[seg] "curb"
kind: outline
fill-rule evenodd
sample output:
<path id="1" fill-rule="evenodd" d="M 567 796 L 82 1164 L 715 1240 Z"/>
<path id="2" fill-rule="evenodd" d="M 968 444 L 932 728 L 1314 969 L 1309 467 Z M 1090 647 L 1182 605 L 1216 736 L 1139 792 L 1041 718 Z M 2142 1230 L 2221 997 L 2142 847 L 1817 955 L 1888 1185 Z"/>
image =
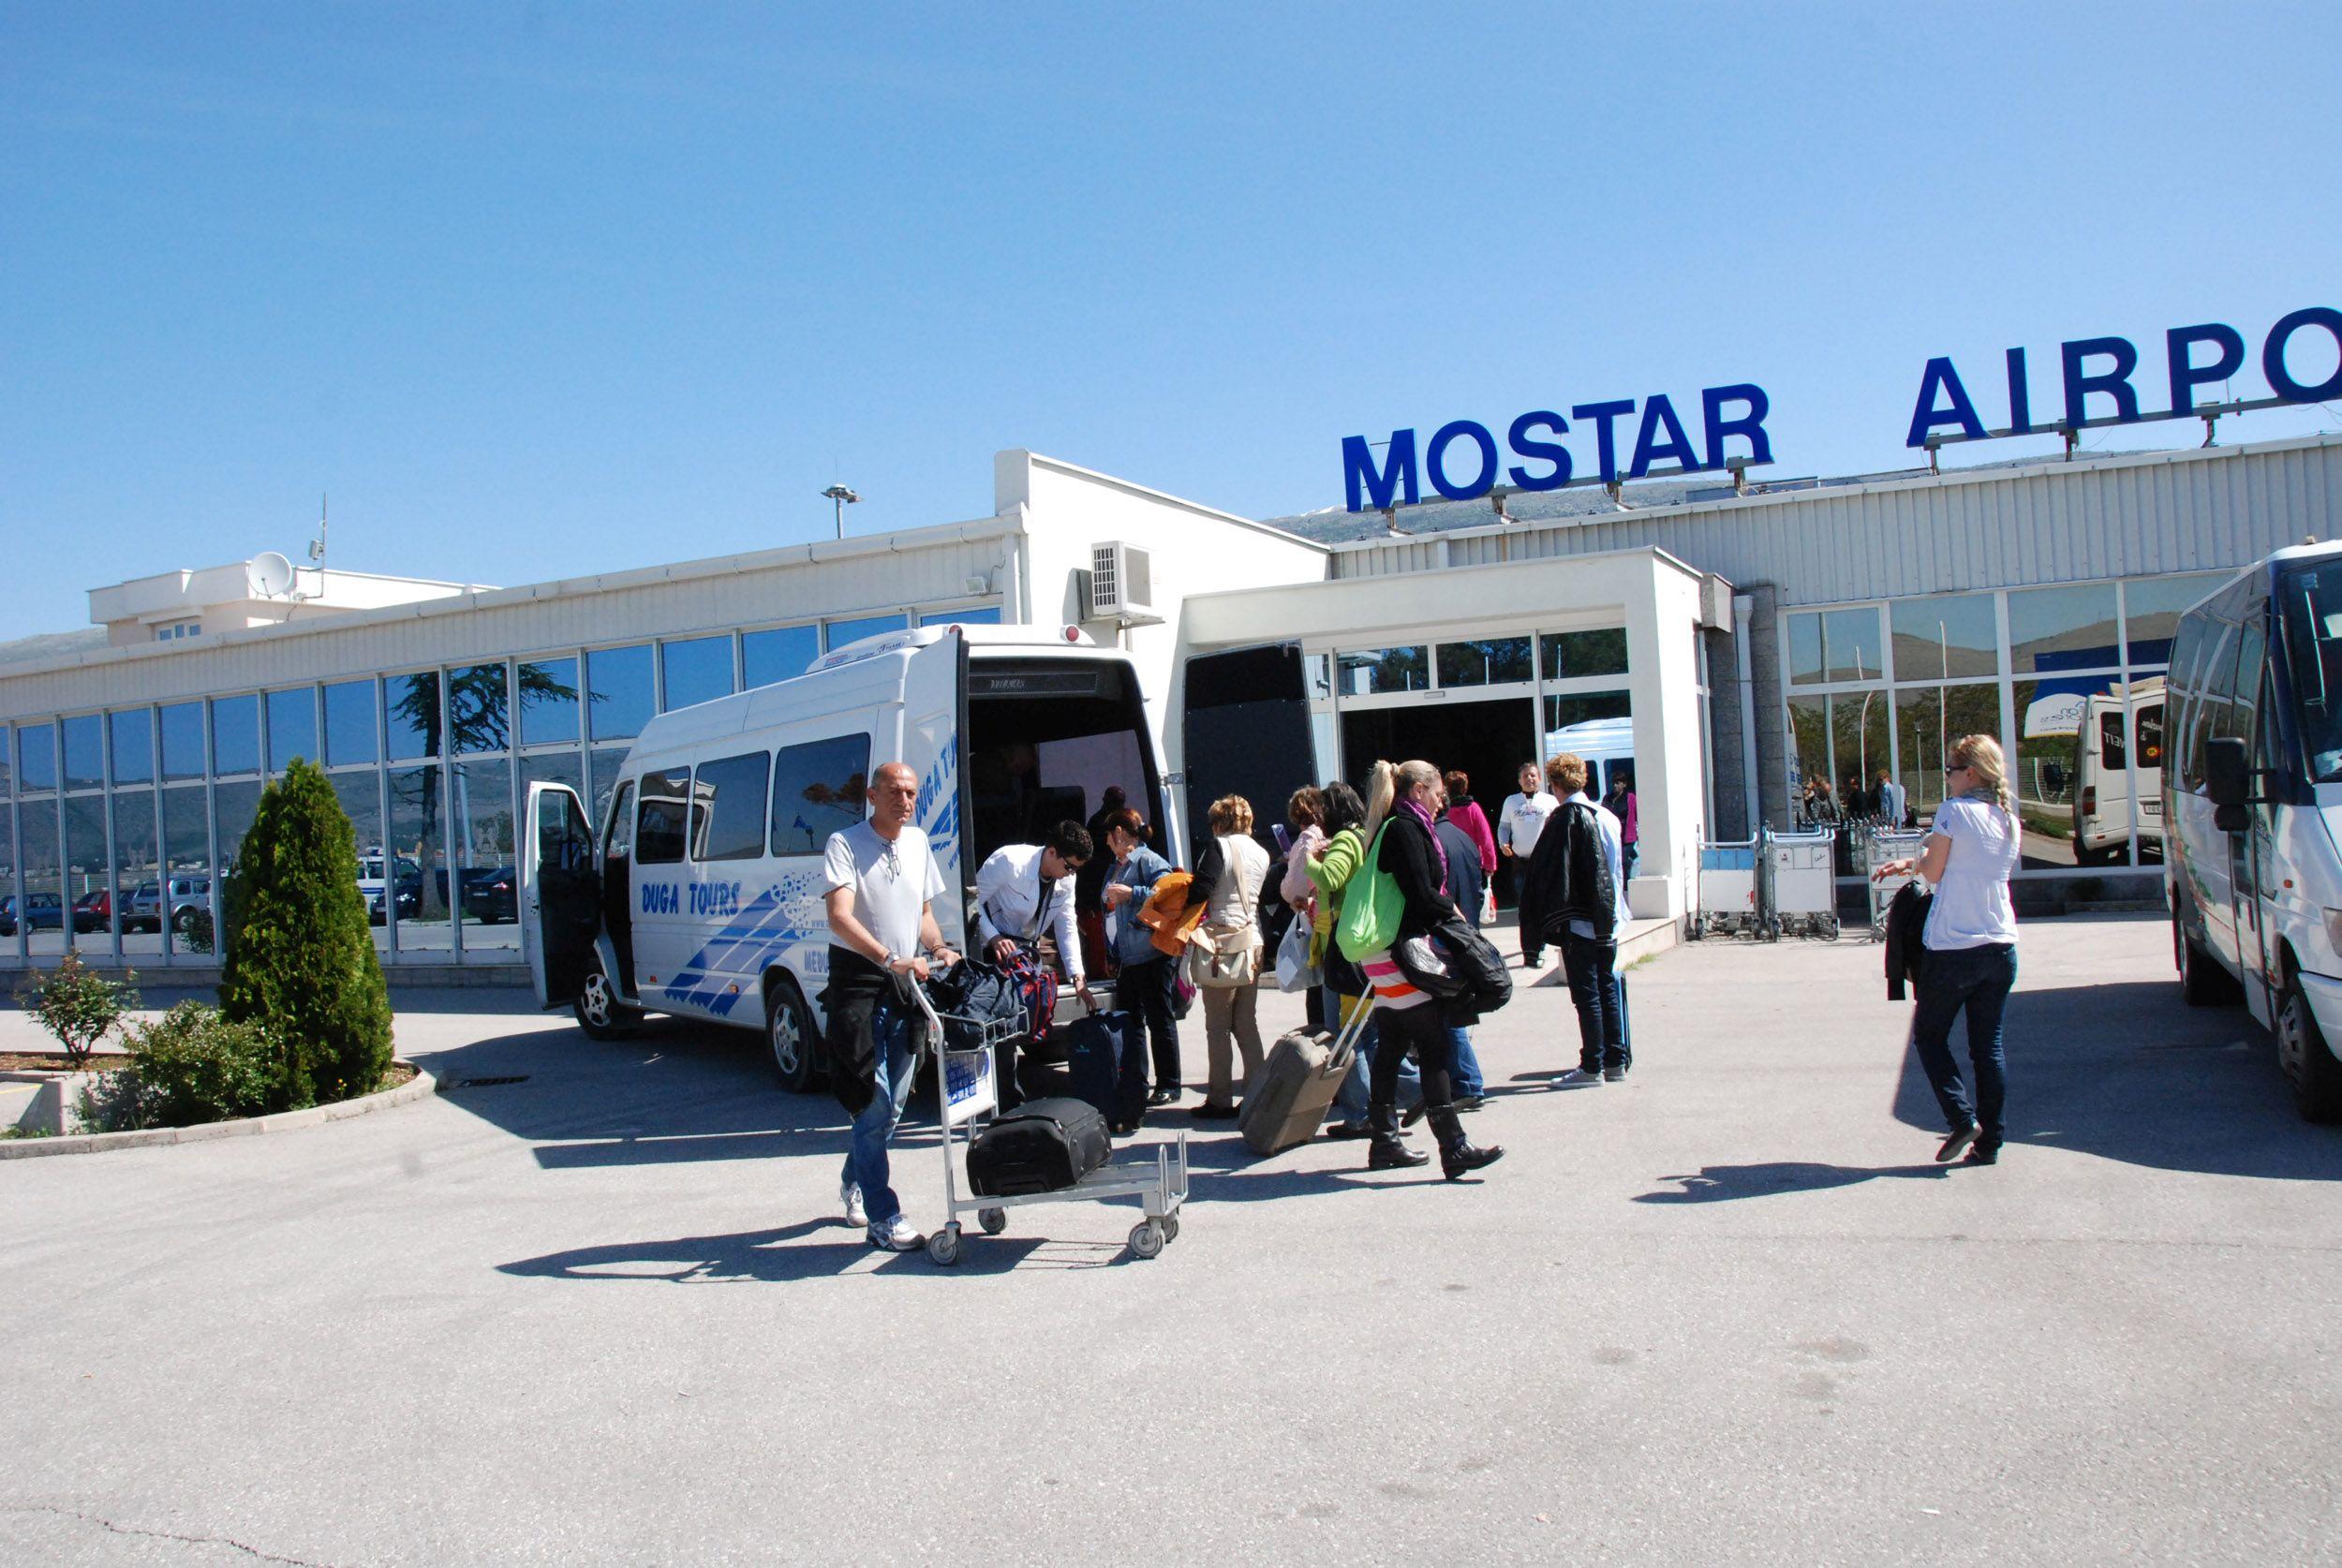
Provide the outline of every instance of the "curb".
<path id="1" fill-rule="evenodd" d="M 267 1116 L 185 1127 L 0 1140 L 0 1161 L 105 1152 L 118 1149 L 194 1143 L 302 1130 L 409 1103 L 436 1093 L 437 1082 L 433 1075 L 419 1069 L 414 1079 L 396 1087 L 352 1100 Z M 413 1066 L 402 1058 L 394 1058 L 394 1065 Z"/>

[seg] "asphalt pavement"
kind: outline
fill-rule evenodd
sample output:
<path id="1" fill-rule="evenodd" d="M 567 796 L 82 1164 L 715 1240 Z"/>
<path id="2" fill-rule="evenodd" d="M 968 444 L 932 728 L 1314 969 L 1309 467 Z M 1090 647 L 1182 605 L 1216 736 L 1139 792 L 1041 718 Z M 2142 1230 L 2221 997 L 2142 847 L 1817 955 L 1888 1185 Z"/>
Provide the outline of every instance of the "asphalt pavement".
<path id="1" fill-rule="evenodd" d="M 0 1332 L 7 1348 L 0 1556 L 12 1562 L 300 1563 L 897 1561 L 1869 1563 L 2333 1561 L 2342 1513 L 2331 1472 L 2342 1426 L 2342 1132 L 2298 1122 L 2263 1032 L 2239 1013 L 2180 1006 L 2162 921 L 2107 917 L 2028 923 L 2010 1024 L 2011 1140 L 1997 1168 L 1934 1167 L 1939 1128 L 1868 942 L 1690 945 L 1635 971 L 1636 1072 L 1620 1087 L 1552 1088 L 1576 1054 L 1574 1018 L 1551 974 L 1477 1031 L 1495 1097 L 1467 1126 L 1511 1151 L 1478 1182 L 1365 1173 L 1361 1145 L 1324 1143 L 1255 1162 L 1223 1123 L 1195 1125 L 1195 1193 L 1178 1241 L 1150 1263 L 1127 1255 L 1128 1205 L 1022 1210 L 954 1269 L 872 1251 L 836 1217 L 844 1120 L 829 1101 L 776 1093 L 751 1037 L 666 1021 L 604 1044 L 497 995 L 401 992 L 399 1043 L 449 1083 L 440 1098 L 309 1132 L 0 1165 Z M 896 1169 L 914 1220 L 934 1219 L 941 1180 L 930 1113 L 915 1108 Z M 1200 1016 L 1184 1029 L 1190 1081 L 1204 1072 Z M 0 1050 L 36 1038 L 14 1013 L 0 1015 Z M 1297 1022 L 1297 998 L 1268 996 L 1264 1025 Z M 1141 1145 L 1188 1124 L 1158 1112 Z"/>

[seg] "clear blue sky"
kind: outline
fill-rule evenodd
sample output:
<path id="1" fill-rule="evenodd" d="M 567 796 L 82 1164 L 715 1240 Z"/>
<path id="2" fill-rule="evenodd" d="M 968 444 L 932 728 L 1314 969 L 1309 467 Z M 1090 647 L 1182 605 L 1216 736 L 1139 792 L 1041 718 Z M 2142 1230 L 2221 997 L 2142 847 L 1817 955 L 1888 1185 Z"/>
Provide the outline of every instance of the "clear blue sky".
<path id="1" fill-rule="evenodd" d="M 2334 80 L 2342 7 L 1464 6 L 1446 18 L 1420 6 L 12 6 L 0 27 L 0 637 L 82 625 L 89 585 L 305 544 L 321 491 L 332 492 L 337 566 L 511 584 L 825 537 L 833 478 L 860 488 L 865 531 L 988 515 L 991 452 L 1021 445 L 1256 517 L 1341 503 L 1340 438 L 1605 398 L 1763 383 L 1781 476 L 1897 467 L 1922 363 L 1944 352 L 1989 388 L 2002 348 L 2112 333 L 2140 340 L 2157 399 L 2164 328 L 2223 319 L 2253 344 L 2283 312 L 2341 302 Z M 2322 408 L 2238 421 L 2227 439 L 2274 438 L 2342 424 Z M 2096 434 L 2096 447 L 2189 443 L 2188 427 Z"/>

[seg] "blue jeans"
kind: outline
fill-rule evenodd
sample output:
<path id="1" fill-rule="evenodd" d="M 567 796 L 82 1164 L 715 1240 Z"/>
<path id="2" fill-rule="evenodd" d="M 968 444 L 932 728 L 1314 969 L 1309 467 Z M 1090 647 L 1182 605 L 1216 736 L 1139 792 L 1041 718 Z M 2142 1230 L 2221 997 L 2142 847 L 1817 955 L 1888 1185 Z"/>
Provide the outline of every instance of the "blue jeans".
<path id="1" fill-rule="evenodd" d="M 1971 948 L 1924 951 L 1920 971 L 1913 1026 L 1913 1043 L 1950 1130 L 1979 1127 L 1979 1146 L 1996 1149 L 2003 1143 L 2006 1080 L 2002 1021 L 2006 1002 L 2017 974 L 2015 944 L 1987 944 Z M 1950 1050 L 1949 1034 L 1954 1017 L 1965 1008 L 1968 1047 L 1976 1091 L 1973 1105 Z"/>
<path id="2" fill-rule="evenodd" d="M 902 1207 L 890 1184 L 889 1139 L 903 1113 L 915 1076 L 910 1021 L 882 1002 L 873 1009 L 871 1020 L 876 1072 L 875 1092 L 870 1102 L 853 1119 L 840 1182 L 858 1185 L 871 1224 L 889 1223 Z"/>
<path id="3" fill-rule="evenodd" d="M 1626 1064 L 1623 1027 L 1623 990 L 1615 970 L 1617 944 L 1570 934 L 1564 936 L 1562 946 L 1566 977 L 1579 1017 L 1581 1038 L 1579 1070 L 1590 1074 L 1615 1068 L 1623 1072 Z"/>
<path id="4" fill-rule="evenodd" d="M 1378 1024 L 1370 1018 L 1357 1039 L 1352 1067 L 1338 1089 L 1328 1114 L 1328 1119 L 1363 1123 L 1371 1107 L 1371 1068 L 1379 1042 Z M 1422 1097 L 1416 1065 L 1408 1062 L 1401 1068 L 1398 1092 L 1401 1108 L 1410 1107 Z M 1341 1021 L 1347 1015 L 1343 1001 L 1330 985 L 1323 988 L 1327 1028 L 1339 1034 Z M 1369 1005 L 1364 998 L 1350 998 L 1354 1006 Z"/>
<path id="5" fill-rule="evenodd" d="M 1453 1095 L 1459 1099 L 1482 1097 L 1485 1093 L 1485 1082 L 1468 1032 L 1463 1027 L 1447 1027 L 1450 1070 L 1453 1082 Z"/>

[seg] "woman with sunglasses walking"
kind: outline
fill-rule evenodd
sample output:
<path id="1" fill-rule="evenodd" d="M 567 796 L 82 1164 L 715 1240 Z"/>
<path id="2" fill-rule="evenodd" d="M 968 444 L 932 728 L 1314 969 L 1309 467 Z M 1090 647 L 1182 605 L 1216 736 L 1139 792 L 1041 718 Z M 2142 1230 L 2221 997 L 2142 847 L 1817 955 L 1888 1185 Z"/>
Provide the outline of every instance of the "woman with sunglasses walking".
<path id="1" fill-rule="evenodd" d="M 1969 1165 L 1994 1164 L 2004 1142 L 2006 1081 L 2002 1023 L 2004 1009 L 2017 974 L 2017 932 L 2008 881 L 2020 858 L 2020 833 L 2001 748 L 1992 736 L 1972 733 L 1952 744 L 1946 772 L 1946 796 L 1919 856 L 1880 865 L 1874 879 L 1913 872 L 1934 889 L 1923 929 L 1913 1028 L 1914 1046 L 1946 1118 L 1949 1132 L 1934 1157 L 1941 1164 L 1963 1157 Z M 1974 1101 L 1950 1051 L 1949 1035 L 1954 1019 L 1964 1010 Z"/>

